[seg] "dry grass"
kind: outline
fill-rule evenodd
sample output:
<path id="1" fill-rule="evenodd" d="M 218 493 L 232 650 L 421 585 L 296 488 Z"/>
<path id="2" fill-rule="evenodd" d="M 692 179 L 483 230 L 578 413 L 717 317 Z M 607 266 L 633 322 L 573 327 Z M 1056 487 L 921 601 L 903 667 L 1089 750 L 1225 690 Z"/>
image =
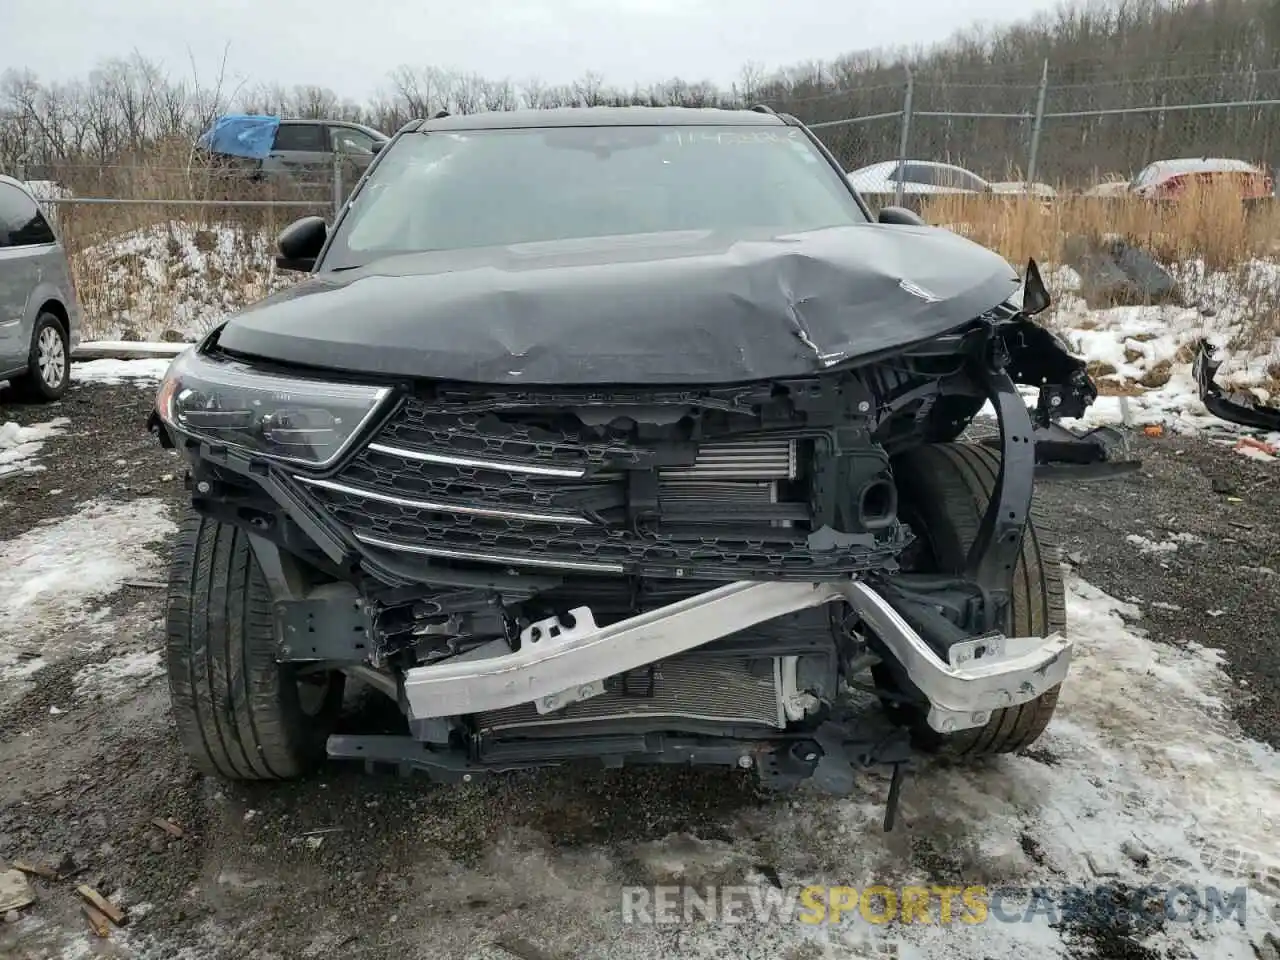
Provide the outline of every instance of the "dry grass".
<path id="1" fill-rule="evenodd" d="M 66 245 L 86 319 L 86 338 L 117 337 L 128 339 L 178 339 L 200 334 L 220 315 L 250 303 L 293 278 L 274 271 L 271 246 L 278 231 L 301 215 L 332 213 L 332 183 L 290 188 L 279 184 L 256 183 L 195 162 L 185 144 L 171 144 L 148 156 L 145 163 L 69 168 L 53 171 L 53 178 L 78 198 L 108 198 L 134 201 L 127 204 L 60 203 L 54 206 L 57 228 Z M 245 201 L 305 202 L 307 206 L 245 206 Z"/>
<path id="2" fill-rule="evenodd" d="M 71 250 L 81 249 L 135 231 L 176 221 L 197 229 L 213 223 L 235 222 L 247 230 L 274 232 L 297 217 L 310 213 L 329 214 L 332 210 L 332 187 L 328 181 L 297 186 L 253 182 L 219 168 L 200 164 L 182 143 L 165 144 L 143 162 L 114 164 L 100 167 L 73 166 L 53 171 L 55 180 L 78 198 L 105 198 L 130 201 L 126 204 L 57 204 L 60 233 Z M 244 201 L 286 202 L 289 206 L 268 207 L 243 205 Z"/>
<path id="3" fill-rule="evenodd" d="M 929 200 L 921 211 L 930 223 L 952 225 L 974 240 L 995 249 L 1019 267 L 1030 258 L 1051 265 L 1071 262 L 1070 245 L 1094 250 L 1118 239 L 1147 252 L 1166 265 L 1175 266 L 1184 304 L 1204 306 L 1229 302 L 1234 315 L 1242 321 L 1234 329 L 1229 348 L 1251 356 L 1271 352 L 1280 332 L 1280 294 L 1273 270 L 1259 268 L 1259 262 L 1280 260 L 1280 201 L 1264 201 L 1245 207 L 1234 190 L 1192 184 L 1175 202 L 1153 203 L 1127 197 L 1084 197 L 1065 194 L 1049 203 L 1025 196 L 948 196 Z M 1156 388 L 1169 380 L 1168 369 L 1152 370 L 1141 385 Z M 1073 312 L 1072 323 L 1081 327 L 1093 325 Z M 1086 292 L 1091 307 L 1109 304 L 1092 302 Z"/>
<path id="4" fill-rule="evenodd" d="M 1280 202 L 1261 203 L 1247 210 L 1233 190 L 1193 185 L 1178 201 L 1157 204 L 1126 197 L 1105 198 L 1064 195 L 1049 203 L 1019 195 L 956 195 L 928 199 L 922 213 L 931 224 L 963 225 L 969 238 L 997 250 L 1017 265 L 1033 258 L 1042 263 L 1063 263 L 1064 245 L 1073 236 L 1098 242 L 1118 237 L 1146 250 L 1166 264 L 1200 260 L 1212 271 L 1231 269 L 1250 259 L 1274 257 L 1280 250 Z"/>

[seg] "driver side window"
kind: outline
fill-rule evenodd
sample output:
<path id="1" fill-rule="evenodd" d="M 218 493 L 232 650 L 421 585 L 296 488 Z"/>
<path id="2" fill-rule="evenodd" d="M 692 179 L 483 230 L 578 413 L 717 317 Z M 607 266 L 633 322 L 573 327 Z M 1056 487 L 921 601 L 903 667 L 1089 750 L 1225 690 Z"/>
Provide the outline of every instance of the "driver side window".
<path id="1" fill-rule="evenodd" d="M 368 155 L 372 153 L 375 139 L 363 132 L 352 128 L 334 126 L 330 128 L 333 148 L 338 153 L 347 154 Z"/>

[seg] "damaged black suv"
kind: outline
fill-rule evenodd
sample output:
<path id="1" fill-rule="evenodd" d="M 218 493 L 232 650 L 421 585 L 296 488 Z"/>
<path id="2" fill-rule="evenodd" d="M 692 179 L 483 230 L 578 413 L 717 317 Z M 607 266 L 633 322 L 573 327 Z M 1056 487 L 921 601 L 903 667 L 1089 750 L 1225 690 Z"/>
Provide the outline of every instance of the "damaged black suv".
<path id="1" fill-rule="evenodd" d="M 1082 414 L 1096 393 L 1083 367 L 1033 318 L 1049 301 L 1033 262 L 1024 279 L 998 255 L 898 208 L 871 215 L 827 149 L 798 120 L 766 110 L 595 108 L 445 116 L 408 124 L 379 155 L 334 224 L 305 217 L 280 234 L 278 265 L 311 275 L 233 317 L 175 360 L 159 391 L 151 426 L 188 458 L 191 507 L 174 554 L 167 613 L 168 671 L 179 736 L 199 769 L 229 778 L 266 779 L 298 776 L 328 754 L 459 780 L 498 771 L 571 762 L 712 764 L 751 769 L 779 788 L 813 777 L 830 790 L 847 790 L 857 767 L 906 763 L 913 748 L 970 755 L 1020 750 L 1045 730 L 1070 662 L 1058 555 L 1031 513 L 1035 474 L 1049 462 L 1106 458 L 1098 437 L 1079 438 L 1055 423 Z M 405 719 L 399 735 L 333 733 L 350 678 L 394 698 Z M 989 401 L 999 436 L 963 443 L 961 435 Z M 1015 384 L 1039 390 L 1030 409 Z"/>

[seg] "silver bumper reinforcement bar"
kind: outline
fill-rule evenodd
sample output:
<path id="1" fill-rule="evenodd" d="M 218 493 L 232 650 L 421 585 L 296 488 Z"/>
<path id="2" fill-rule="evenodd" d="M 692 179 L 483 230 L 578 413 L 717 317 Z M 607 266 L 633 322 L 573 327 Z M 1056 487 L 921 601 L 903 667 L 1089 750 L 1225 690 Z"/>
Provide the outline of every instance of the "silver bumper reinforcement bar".
<path id="1" fill-rule="evenodd" d="M 729 584 L 604 627 L 597 626 L 588 607 L 575 608 L 563 621 L 553 617 L 525 628 L 518 652 L 500 640 L 438 664 L 410 669 L 404 676 L 404 695 L 412 715 L 416 719 L 461 715 L 501 709 L 532 702 L 543 714 L 604 692 L 604 679 L 693 649 L 775 617 L 838 600 L 846 601 L 901 665 L 930 704 L 928 724 L 942 733 L 984 725 L 994 709 L 1026 703 L 1065 680 L 1071 657 L 1071 642 L 1059 632 L 1048 637 L 1010 638 L 999 635 L 984 636 L 953 646 L 945 663 L 876 590 L 861 582 L 813 583 L 744 581 Z"/>

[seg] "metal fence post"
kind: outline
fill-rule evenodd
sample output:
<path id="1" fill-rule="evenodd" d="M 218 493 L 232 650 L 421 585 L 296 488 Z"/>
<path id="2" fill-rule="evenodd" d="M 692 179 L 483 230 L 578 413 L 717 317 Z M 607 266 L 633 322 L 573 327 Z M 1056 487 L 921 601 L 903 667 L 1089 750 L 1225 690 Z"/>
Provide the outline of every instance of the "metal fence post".
<path id="1" fill-rule="evenodd" d="M 342 178 L 342 157 L 335 144 L 332 177 L 333 201 L 333 216 L 335 223 L 344 202 Z"/>
<path id="2" fill-rule="evenodd" d="M 1048 84 L 1048 59 L 1043 64 L 1041 81 L 1039 88 L 1030 141 L 1027 169 L 1025 176 L 1029 191 L 1031 184 L 1035 182 L 1040 138 L 1042 133 Z"/>
<path id="3" fill-rule="evenodd" d="M 895 205 L 902 206 L 904 202 L 904 180 L 901 167 L 907 163 L 910 132 L 913 108 L 913 96 L 914 84 L 910 66 L 906 64 L 906 84 L 902 117 L 899 150 L 899 169 L 895 187 Z"/>

